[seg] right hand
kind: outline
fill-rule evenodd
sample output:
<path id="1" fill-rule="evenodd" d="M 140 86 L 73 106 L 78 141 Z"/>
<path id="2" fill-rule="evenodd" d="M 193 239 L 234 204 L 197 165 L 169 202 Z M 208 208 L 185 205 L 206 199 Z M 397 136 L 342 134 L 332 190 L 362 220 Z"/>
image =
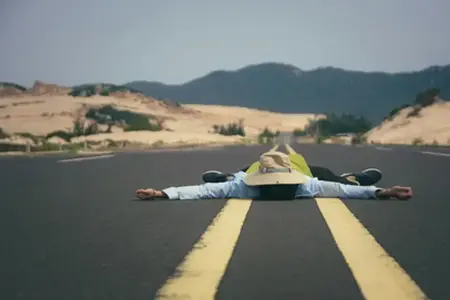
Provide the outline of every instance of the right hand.
<path id="1" fill-rule="evenodd" d="M 395 186 L 393 187 L 379 190 L 377 193 L 377 197 L 384 198 L 395 198 L 401 200 L 408 200 L 413 197 L 412 196 L 412 191 L 411 187 Z"/>

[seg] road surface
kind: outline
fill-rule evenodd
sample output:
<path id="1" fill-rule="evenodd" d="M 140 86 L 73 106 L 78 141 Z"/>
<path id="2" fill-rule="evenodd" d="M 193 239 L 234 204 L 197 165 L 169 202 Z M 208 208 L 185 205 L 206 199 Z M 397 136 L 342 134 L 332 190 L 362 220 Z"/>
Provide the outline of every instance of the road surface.
<path id="1" fill-rule="evenodd" d="M 232 147 L 224 149 L 136 153 L 124 153 L 84 160 L 61 156 L 0 158 L 0 185 L 2 190 L 0 204 L 0 299 L 155 299 L 156 295 L 183 293 L 196 300 L 204 293 L 206 299 L 390 299 L 417 299 L 421 294 L 433 299 L 449 299 L 450 251 L 450 156 L 422 152 L 438 153 L 439 149 L 394 148 L 356 147 L 336 145 L 291 145 L 295 150 L 302 153 L 309 163 L 324 165 L 339 173 L 376 166 L 384 171 L 384 177 L 379 186 L 408 185 L 413 186 L 414 198 L 408 202 L 364 200 L 310 199 L 291 201 L 207 200 L 136 202 L 133 194 L 137 188 L 146 187 L 162 188 L 170 186 L 200 183 L 202 172 L 209 169 L 233 171 L 257 159 L 270 146 Z"/>

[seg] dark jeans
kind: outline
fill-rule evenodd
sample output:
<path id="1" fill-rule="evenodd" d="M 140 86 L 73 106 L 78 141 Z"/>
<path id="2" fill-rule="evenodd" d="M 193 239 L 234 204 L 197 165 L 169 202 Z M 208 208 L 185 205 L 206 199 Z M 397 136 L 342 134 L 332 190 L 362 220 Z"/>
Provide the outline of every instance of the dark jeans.
<path id="1" fill-rule="evenodd" d="M 358 185 L 356 183 L 348 180 L 335 174 L 329 169 L 324 167 L 308 165 L 309 168 L 314 178 L 315 177 L 316 177 L 320 180 L 326 181 L 337 182 L 344 184 L 354 185 Z M 244 168 L 240 170 L 246 173 L 246 170 L 251 166 L 249 165 Z"/>

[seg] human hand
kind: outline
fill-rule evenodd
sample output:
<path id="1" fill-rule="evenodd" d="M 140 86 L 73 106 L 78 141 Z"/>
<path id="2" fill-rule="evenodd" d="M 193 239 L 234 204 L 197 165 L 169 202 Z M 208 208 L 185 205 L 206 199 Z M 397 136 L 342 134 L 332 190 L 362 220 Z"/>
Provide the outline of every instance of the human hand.
<path id="1" fill-rule="evenodd" d="M 148 200 L 158 198 L 167 198 L 167 196 L 161 191 L 154 189 L 148 188 L 146 189 L 140 189 L 136 190 L 136 197 L 142 200 Z"/>
<path id="2" fill-rule="evenodd" d="M 155 190 L 153 189 L 139 189 L 137 190 L 136 191 L 136 197 L 142 200 L 144 200 L 153 199 L 155 196 Z"/>
<path id="3" fill-rule="evenodd" d="M 378 190 L 376 193 L 377 197 L 382 198 L 395 198 L 401 200 L 408 200 L 413 197 L 412 196 L 412 191 L 411 187 L 395 186 L 394 187 Z"/>

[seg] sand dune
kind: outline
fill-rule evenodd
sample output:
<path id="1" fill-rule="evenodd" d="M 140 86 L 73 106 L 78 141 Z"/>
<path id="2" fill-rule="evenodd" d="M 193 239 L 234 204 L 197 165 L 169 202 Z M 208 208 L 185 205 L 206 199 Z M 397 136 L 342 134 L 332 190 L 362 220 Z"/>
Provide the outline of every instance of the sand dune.
<path id="1" fill-rule="evenodd" d="M 36 135 L 44 135 L 57 130 L 71 130 L 75 119 L 84 115 L 89 108 L 111 104 L 121 110 L 127 110 L 139 113 L 152 115 L 163 122 L 165 130 L 157 132 L 144 131 L 138 132 L 125 132 L 118 126 L 112 128 L 112 133 L 76 138 L 72 142 L 109 140 L 134 142 L 144 144 L 164 143 L 169 144 L 180 144 L 235 143 L 242 142 L 242 136 L 225 136 L 213 133 L 213 125 L 226 125 L 232 122 L 243 124 L 246 135 L 246 141 L 253 139 L 266 127 L 273 131 L 290 132 L 298 128 L 303 129 L 311 119 L 322 118 L 326 116 L 314 114 L 285 114 L 247 108 L 216 105 L 185 105 L 179 106 L 169 101 L 158 101 L 150 97 L 130 92 L 116 92 L 109 96 L 74 97 L 66 95 L 70 89 L 37 81 L 33 88 L 23 91 L 8 87 L 0 89 L 0 128 L 9 133 L 30 133 Z M 402 110 L 391 120 L 387 120 L 366 134 L 368 142 L 385 143 L 410 144 L 419 139 L 424 143 L 450 144 L 450 102 L 441 101 L 423 109 L 418 117 L 407 117 L 408 113 L 414 109 L 410 107 Z M 106 127 L 100 124 L 101 130 Z"/>
<path id="2" fill-rule="evenodd" d="M 368 142 L 373 142 L 385 144 L 412 144 L 415 139 L 420 140 L 426 144 L 438 143 L 442 145 L 446 144 L 450 144 L 450 102 L 440 102 L 432 105 L 421 110 L 418 116 L 408 118 L 407 115 L 414 109 L 411 107 L 406 108 L 401 111 L 390 121 L 386 120 L 378 126 L 366 134 Z"/>
<path id="3" fill-rule="evenodd" d="M 74 97 L 65 95 L 46 93 L 44 88 L 34 89 L 40 91 L 35 95 L 28 93 L 23 93 L 19 95 L 8 95 L 0 98 L 0 125 L 6 132 L 11 133 L 27 132 L 36 135 L 44 135 L 57 130 L 70 130 L 76 118 L 84 115 L 90 107 L 99 107 L 103 105 L 112 104 L 118 109 L 153 115 L 164 120 L 165 131 L 157 132 L 124 132 L 120 127 L 114 127 L 112 134 L 102 134 L 86 138 L 90 140 L 108 139 L 113 140 L 127 140 L 150 144 L 161 140 L 167 143 L 189 142 L 196 143 L 228 143 L 243 140 L 240 136 L 229 137 L 213 133 L 213 125 L 226 125 L 231 122 L 238 122 L 242 121 L 248 138 L 252 138 L 258 134 L 266 127 L 274 131 L 291 131 L 296 128 L 303 128 L 308 122 L 309 118 L 314 118 L 318 116 L 311 114 L 282 114 L 239 107 L 196 105 L 184 105 L 180 107 L 175 107 L 142 95 L 129 93 L 118 93 L 113 96 Z"/>

